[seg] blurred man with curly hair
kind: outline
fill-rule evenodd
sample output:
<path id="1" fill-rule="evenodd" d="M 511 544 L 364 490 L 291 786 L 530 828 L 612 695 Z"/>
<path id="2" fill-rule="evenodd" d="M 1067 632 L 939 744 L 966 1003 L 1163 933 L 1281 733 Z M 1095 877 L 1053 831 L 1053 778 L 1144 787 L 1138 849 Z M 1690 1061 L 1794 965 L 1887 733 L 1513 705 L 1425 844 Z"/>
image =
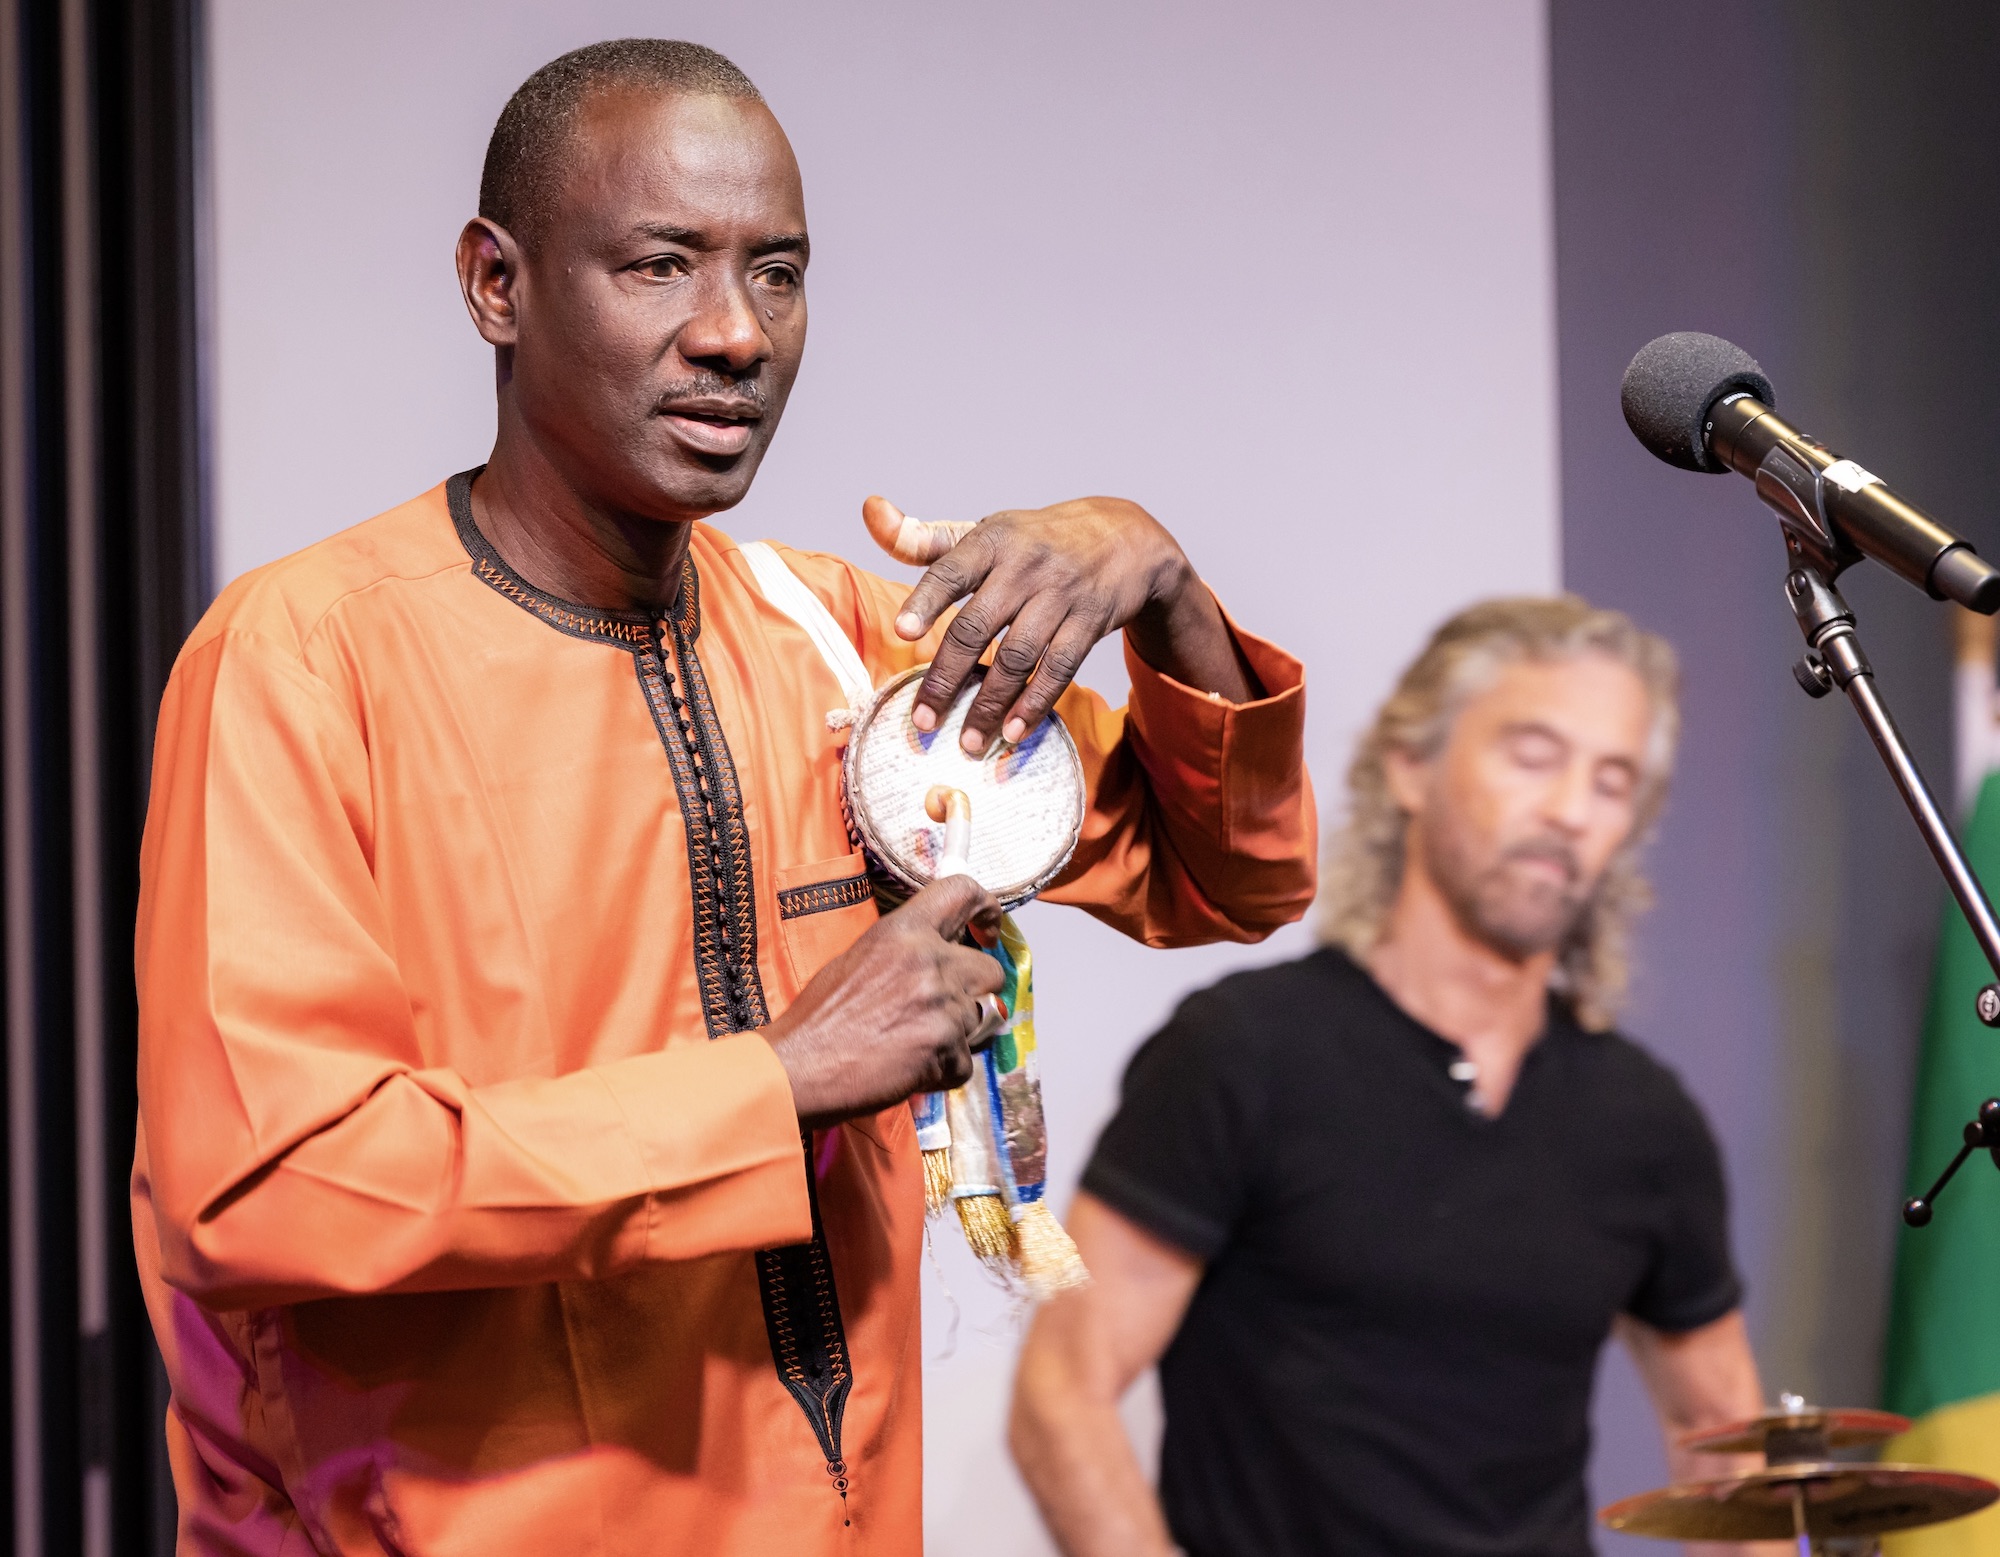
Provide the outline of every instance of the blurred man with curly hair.
<path id="1" fill-rule="evenodd" d="M 1615 1330 L 1630 1348 L 1655 1402 L 1678 1478 L 1727 1472 L 1672 1447 L 1684 1432 L 1757 1413 L 1762 1394 L 1740 1313 L 1718 1152 L 1700 1112 L 1668 1070 L 1610 1027 L 1627 984 L 1627 928 L 1647 897 L 1639 856 L 1665 796 L 1678 728 L 1673 651 L 1620 615 L 1568 596 L 1486 601 L 1438 629 L 1363 735 L 1349 774 L 1349 813 L 1324 869 L 1321 948 L 1299 961 L 1233 976 L 1189 999 L 1134 1058 L 1069 1224 L 1096 1281 L 1042 1309 L 1022 1357 L 1011 1429 L 1016 1459 L 1069 1557 L 1320 1553 L 1549 1557 L 1590 1552 L 1586 1466 L 1592 1381 L 1602 1344 Z M 1115 1412 L 1126 1387 L 1157 1362 L 1167 1417 L 1157 1496 L 1147 1484 Z"/>

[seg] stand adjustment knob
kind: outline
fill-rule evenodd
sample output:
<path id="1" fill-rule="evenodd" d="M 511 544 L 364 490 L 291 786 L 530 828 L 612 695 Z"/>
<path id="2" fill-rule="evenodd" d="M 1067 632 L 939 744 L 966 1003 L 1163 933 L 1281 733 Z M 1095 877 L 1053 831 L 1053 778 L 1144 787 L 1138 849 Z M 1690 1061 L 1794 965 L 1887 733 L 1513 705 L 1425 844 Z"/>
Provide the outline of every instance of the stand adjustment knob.
<path id="1" fill-rule="evenodd" d="M 1811 697 L 1816 699 L 1826 696 L 1833 688 L 1833 677 L 1825 661 L 1817 650 L 1808 648 L 1792 668 L 1793 674 L 1800 687 Z"/>
<path id="2" fill-rule="evenodd" d="M 2000 984 L 1989 984 L 1980 990 L 1975 1000 L 1975 1010 L 1981 1022 L 1990 1028 L 2000 1028 Z"/>

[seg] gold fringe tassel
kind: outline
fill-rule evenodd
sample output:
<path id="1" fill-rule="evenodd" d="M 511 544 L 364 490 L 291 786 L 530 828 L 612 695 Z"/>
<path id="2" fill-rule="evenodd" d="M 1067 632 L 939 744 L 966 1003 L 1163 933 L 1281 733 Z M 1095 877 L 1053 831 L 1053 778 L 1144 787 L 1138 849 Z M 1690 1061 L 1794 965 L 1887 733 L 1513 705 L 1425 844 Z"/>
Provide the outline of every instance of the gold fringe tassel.
<path id="1" fill-rule="evenodd" d="M 1074 1243 L 1044 1203 L 1037 1202 L 1027 1207 L 1014 1225 L 1021 1279 L 1037 1299 L 1086 1284 L 1091 1279 Z"/>
<path id="2" fill-rule="evenodd" d="M 1016 1258 L 1013 1225 L 1003 1202 L 997 1194 L 959 1195 L 954 1202 L 967 1243 L 977 1257 L 989 1265 L 1011 1268 Z"/>
<path id="3" fill-rule="evenodd" d="M 952 1177 L 949 1146 L 922 1151 L 922 1157 L 926 1216 L 934 1215 L 941 1211 L 950 1196 Z"/>

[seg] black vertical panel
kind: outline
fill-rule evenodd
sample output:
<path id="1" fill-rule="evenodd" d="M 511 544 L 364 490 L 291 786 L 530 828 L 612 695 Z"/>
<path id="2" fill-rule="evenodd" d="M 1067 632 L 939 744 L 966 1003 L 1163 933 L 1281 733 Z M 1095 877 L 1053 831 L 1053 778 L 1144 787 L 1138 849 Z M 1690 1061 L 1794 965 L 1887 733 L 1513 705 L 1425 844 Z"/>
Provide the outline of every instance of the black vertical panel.
<path id="1" fill-rule="evenodd" d="M 195 0 L 125 0 L 99 6 L 100 214 L 105 427 L 103 620 L 107 623 L 104 708 L 107 966 L 105 1143 L 115 1241 L 102 1403 L 116 1553 L 172 1550 L 172 1502 L 164 1462 L 165 1387 L 132 1263 L 127 1188 L 136 1120 L 137 1011 L 130 964 L 140 842 L 155 716 L 174 657 L 206 604 L 209 578 L 200 353 L 199 228 L 200 12 Z"/>
<path id="2" fill-rule="evenodd" d="M 130 540 L 116 588 L 132 614 L 123 667 L 134 683 L 126 707 L 132 756 L 141 773 L 150 757 L 153 722 L 172 662 L 210 597 L 204 402 L 201 385 L 199 251 L 205 243 L 201 203 L 201 10 L 198 0 L 127 0 L 102 6 L 106 37 L 103 104 L 106 355 L 117 436 L 110 451 L 120 485 L 107 513 L 112 527 Z"/>
<path id="3" fill-rule="evenodd" d="M 15 895 L 18 840 L 22 833 L 24 760 L 14 733 L 25 690 L 24 618 L 15 606 L 23 594 L 26 528 L 28 401 L 26 254 L 25 36 L 18 0 L 0 0 L 0 882 L 0 917 L 10 909 Z M 6 1282 L 0 1285 L 0 1315 L 4 1315 L 5 1341 L 0 1350 L 0 1508 L 17 1509 L 14 1420 L 17 1404 L 15 1267 L 17 1262 L 12 1186 L 17 1166 L 13 1129 L 5 1128 L 8 1195 L 0 1196 L 0 1234 L 7 1241 Z M 0 996 L 1 1030 L 12 1037 L 26 957 L 0 918 Z M 8 1043 L 2 1120 L 11 1123 L 13 1053 Z M 0 1550 L 15 1550 L 13 1519 L 0 1526 Z"/>
<path id="4" fill-rule="evenodd" d="M 209 586 L 200 340 L 200 10 L 197 0 L 124 0 L 100 5 L 99 99 L 104 450 L 105 791 L 104 912 L 108 930 L 105 1129 L 106 1173 L 115 1193 L 110 1319 L 105 1348 L 102 1443 L 112 1484 L 112 1551 L 171 1550 L 173 1509 L 161 1434 L 166 1390 L 133 1268 L 125 1187 L 135 1129 L 137 1018 L 130 949 L 154 719 L 173 659 L 206 603 Z"/>
<path id="5" fill-rule="evenodd" d="M 7 250 L 9 384 L 4 432 L 10 471 L 4 515 L 5 706 L 7 1019 L 11 1536 L 16 1552 L 68 1552 L 79 1547 L 81 1506 L 76 1403 L 79 1355 L 76 1295 L 74 1069 L 71 1059 L 70 873 L 66 560 L 59 14 L 54 6 L 29 4 L 14 8 L 10 29 L 6 193 L 12 230 Z"/>
<path id="6" fill-rule="evenodd" d="M 164 1382 L 136 1282 L 126 1190 L 136 1118 L 136 1003 L 130 953 L 153 721 L 169 667 L 207 596 L 199 289 L 199 14 L 196 0 L 0 0 L 0 542 L 0 731 L 5 892 L 7 1249 L 3 1548 L 20 1554 L 170 1552 L 173 1510 L 163 1457 Z"/>

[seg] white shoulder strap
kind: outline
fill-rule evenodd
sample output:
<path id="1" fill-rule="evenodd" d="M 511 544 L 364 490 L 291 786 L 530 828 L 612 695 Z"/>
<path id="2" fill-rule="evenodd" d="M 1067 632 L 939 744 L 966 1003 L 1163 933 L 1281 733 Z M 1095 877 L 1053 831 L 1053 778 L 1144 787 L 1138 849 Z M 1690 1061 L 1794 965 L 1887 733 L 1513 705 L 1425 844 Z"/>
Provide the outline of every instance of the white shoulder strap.
<path id="1" fill-rule="evenodd" d="M 873 695 L 873 681 L 860 655 L 821 600 L 791 569 L 767 542 L 746 542 L 739 546 L 767 600 L 791 618 L 814 643 L 853 709 L 862 709 Z"/>

